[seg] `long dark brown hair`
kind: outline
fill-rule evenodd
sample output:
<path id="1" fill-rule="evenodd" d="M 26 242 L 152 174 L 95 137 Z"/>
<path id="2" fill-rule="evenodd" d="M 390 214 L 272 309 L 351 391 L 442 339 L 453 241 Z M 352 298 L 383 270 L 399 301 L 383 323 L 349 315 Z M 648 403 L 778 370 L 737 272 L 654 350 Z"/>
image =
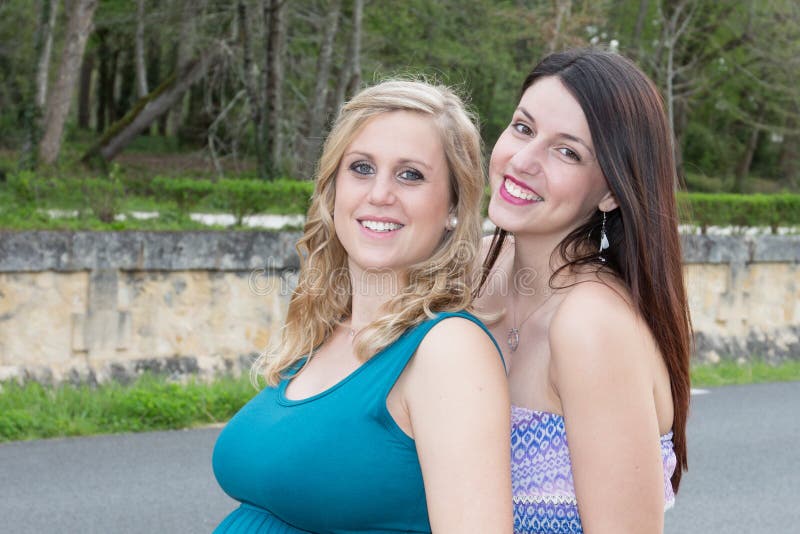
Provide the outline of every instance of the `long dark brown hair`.
<path id="1" fill-rule="evenodd" d="M 558 268 L 551 279 L 564 269 L 589 266 L 614 274 L 628 286 L 634 304 L 648 325 L 668 369 L 674 408 L 673 441 L 678 465 L 670 481 L 676 492 L 683 472 L 687 468 L 686 427 L 690 395 L 691 326 L 682 271 L 682 259 L 675 191 L 677 176 L 671 131 L 660 94 L 650 79 L 632 62 L 619 54 L 595 49 L 579 49 L 549 55 L 536 66 L 523 83 L 520 96 L 539 79 L 552 76 L 558 78 L 579 103 L 586 117 L 601 170 L 619 207 L 607 213 L 606 229 L 610 247 L 600 255 L 597 250 L 603 213 L 599 209 L 583 224 L 570 233 L 556 249 L 565 263 Z M 508 233 L 497 228 L 483 267 L 482 286 L 495 263 Z"/>

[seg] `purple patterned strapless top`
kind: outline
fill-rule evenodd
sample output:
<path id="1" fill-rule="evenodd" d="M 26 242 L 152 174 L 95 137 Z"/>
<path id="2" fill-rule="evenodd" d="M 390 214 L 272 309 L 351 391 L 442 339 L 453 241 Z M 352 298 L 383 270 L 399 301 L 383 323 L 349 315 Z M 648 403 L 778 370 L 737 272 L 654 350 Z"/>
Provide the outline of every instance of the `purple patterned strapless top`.
<path id="1" fill-rule="evenodd" d="M 514 511 L 514 534 L 578 534 L 583 532 L 578 511 L 564 420 L 561 415 L 512 406 L 512 432 L 511 437 L 512 459 L 512 480 Z M 671 432 L 660 438 L 662 460 L 664 468 L 664 484 L 665 510 L 674 504 L 674 495 L 670 481 L 676 466 L 676 459 L 673 449 Z"/>

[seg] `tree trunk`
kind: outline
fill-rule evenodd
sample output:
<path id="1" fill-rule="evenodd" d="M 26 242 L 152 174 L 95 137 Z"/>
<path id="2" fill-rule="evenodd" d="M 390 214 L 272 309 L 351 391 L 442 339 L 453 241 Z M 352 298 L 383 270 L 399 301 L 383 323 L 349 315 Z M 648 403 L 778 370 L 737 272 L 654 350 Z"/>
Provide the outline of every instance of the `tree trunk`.
<path id="1" fill-rule="evenodd" d="M 151 35 L 149 45 L 147 48 L 147 73 L 148 79 L 156 85 L 161 84 L 162 54 L 162 49 L 161 44 L 158 38 Z M 166 136 L 168 114 L 164 114 L 158 119 L 157 126 L 157 131 L 158 135 Z"/>
<path id="2" fill-rule="evenodd" d="M 111 84 L 109 77 L 111 50 L 108 45 L 108 31 L 104 29 L 99 29 L 96 33 L 98 42 L 97 49 L 98 69 L 98 73 L 95 94 L 96 107 L 95 122 L 95 129 L 97 133 L 102 133 L 105 129 L 108 123 L 107 110 L 108 99 L 106 97 L 106 92 Z"/>
<path id="3" fill-rule="evenodd" d="M 341 8 L 341 0 L 331 0 L 327 14 L 323 22 L 324 31 L 321 42 L 316 71 L 316 80 L 312 97 L 312 103 L 310 107 L 302 141 L 303 148 L 300 161 L 301 173 L 309 180 L 323 136 L 327 98 L 334 42 L 337 31 Z"/>
<path id="4" fill-rule="evenodd" d="M 90 129 L 91 83 L 92 75 L 94 68 L 94 54 L 90 53 L 85 55 L 81 66 L 78 97 L 78 128 L 86 130 Z"/>
<path id="5" fill-rule="evenodd" d="M 281 159 L 283 150 L 283 138 L 281 126 L 283 115 L 284 52 L 286 39 L 286 13 L 288 0 L 265 0 L 264 7 L 269 9 L 268 18 L 265 12 L 265 21 L 269 20 L 268 27 L 268 39 L 266 39 L 265 70 L 265 91 L 266 113 L 262 126 L 265 149 L 269 159 L 271 178 L 275 175 Z"/>
<path id="6" fill-rule="evenodd" d="M 98 142 L 84 154 L 81 160 L 85 163 L 89 163 L 98 158 L 104 162 L 108 162 L 121 152 L 137 135 L 147 128 L 161 115 L 169 110 L 183 95 L 192 85 L 204 77 L 208 69 L 222 58 L 222 50 L 220 46 L 214 45 L 199 57 L 186 64 L 183 69 L 169 78 L 146 97 L 138 101 L 131 111 L 109 129 Z"/>
<path id="7" fill-rule="evenodd" d="M 263 115 L 264 103 L 259 85 L 259 80 L 253 60 L 250 31 L 248 23 L 247 9 L 244 0 L 238 0 L 236 6 L 239 25 L 239 39 L 242 50 L 242 63 L 245 92 L 249 101 L 250 118 L 255 132 L 255 148 L 257 171 L 260 178 L 266 179 L 268 175 L 268 164 L 263 136 L 264 132 L 263 123 Z"/>
<path id="8" fill-rule="evenodd" d="M 50 164 L 54 163 L 58 156 L 61 147 L 64 125 L 68 115 L 77 77 L 87 41 L 92 24 L 94 12 L 97 6 L 97 0 L 73 0 L 73 9 L 70 14 L 59 71 L 54 90 L 48 99 L 45 117 L 45 131 L 40 147 L 40 157 L 45 163 Z"/>
<path id="9" fill-rule="evenodd" d="M 118 71 L 119 73 L 119 83 L 115 83 L 116 90 L 115 113 L 115 121 L 124 116 L 138 99 L 135 95 L 136 77 L 136 68 L 134 54 L 130 47 L 126 47 L 126 49 L 119 51 L 120 58 Z"/>
<path id="10" fill-rule="evenodd" d="M 136 76 L 137 96 L 141 98 L 145 97 L 149 92 L 148 88 L 145 55 L 144 30 L 144 14 L 145 0 L 137 0 L 137 25 L 135 37 L 135 58 Z"/>
<path id="11" fill-rule="evenodd" d="M 636 51 L 637 58 L 641 58 L 642 52 L 642 47 L 641 38 L 647 13 L 649 5 L 649 0 L 640 0 L 638 12 L 631 44 L 631 49 Z"/>
<path id="12" fill-rule="evenodd" d="M 749 173 L 755 151 L 756 150 L 760 134 L 760 130 L 757 128 L 752 128 L 745 150 L 736 168 L 733 192 L 738 193 L 744 193 L 746 179 Z"/>
<path id="13" fill-rule="evenodd" d="M 361 83 L 361 51 L 363 8 L 364 0 L 354 0 L 353 5 L 352 26 L 350 36 L 351 38 L 348 46 L 345 65 L 341 71 L 332 105 L 333 112 L 336 113 L 348 97 L 355 93 Z"/>
<path id="14" fill-rule="evenodd" d="M 784 136 L 779 157 L 779 167 L 782 175 L 781 181 L 789 187 L 794 189 L 800 182 L 800 135 L 796 133 L 792 133 Z M 794 104 L 789 111 L 786 126 L 787 130 L 796 132 L 798 129 L 798 122 L 797 117 L 800 110 L 800 105 Z"/>
<path id="15" fill-rule="evenodd" d="M 549 53 L 555 52 L 558 47 L 561 35 L 561 30 L 564 19 L 569 18 L 569 14 L 571 10 L 572 4 L 571 0 L 556 0 L 556 7 L 557 10 L 554 31 L 548 46 Z"/>
<path id="16" fill-rule="evenodd" d="M 23 102 L 23 126 L 24 140 L 21 148 L 19 163 L 22 169 L 32 169 L 36 168 L 39 151 L 39 145 L 42 135 L 42 123 L 47 92 L 49 69 L 53 38 L 53 31 L 58 5 L 57 0 L 43 0 L 40 4 L 40 13 L 38 26 L 35 35 L 34 53 L 38 56 L 38 63 L 35 78 L 30 79 L 30 86 L 26 91 L 27 95 Z"/>
<path id="17" fill-rule="evenodd" d="M 204 2 L 196 2 L 193 0 L 184 0 L 182 5 L 181 20 L 179 31 L 179 40 L 177 46 L 175 65 L 175 71 L 180 71 L 187 62 L 191 60 L 193 45 L 193 38 L 195 31 L 195 16 L 197 12 L 203 8 Z M 176 105 L 169 112 L 167 122 L 167 135 L 175 135 L 178 131 L 183 120 L 183 106 Z"/>
<path id="18" fill-rule="evenodd" d="M 37 49 L 40 50 L 40 54 L 37 71 L 37 83 L 36 104 L 39 109 L 44 109 L 46 103 L 49 69 L 52 52 L 53 36 L 53 29 L 55 25 L 58 8 L 58 0 L 43 0 L 42 5 L 42 13 L 41 28 L 38 37 Z"/>

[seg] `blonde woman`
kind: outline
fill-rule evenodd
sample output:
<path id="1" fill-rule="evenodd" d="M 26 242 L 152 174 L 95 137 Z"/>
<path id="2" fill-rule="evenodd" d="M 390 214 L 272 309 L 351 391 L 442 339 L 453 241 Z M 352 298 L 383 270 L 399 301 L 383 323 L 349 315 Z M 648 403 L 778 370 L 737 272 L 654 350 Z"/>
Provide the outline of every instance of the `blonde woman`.
<path id="1" fill-rule="evenodd" d="M 218 439 L 213 456 L 214 472 L 223 490 L 243 504 L 216 527 L 218 533 L 287 533 L 414 532 L 503 533 L 512 531 L 510 464 L 510 404 L 502 358 L 486 328 L 470 313 L 473 269 L 480 234 L 479 205 L 484 186 L 479 133 L 459 98 L 447 88 L 411 81 L 388 81 L 362 91 L 343 107 L 325 144 L 304 234 L 297 246 L 302 262 L 297 286 L 290 304 L 280 347 L 261 361 L 258 370 L 268 385 L 230 421 Z"/>

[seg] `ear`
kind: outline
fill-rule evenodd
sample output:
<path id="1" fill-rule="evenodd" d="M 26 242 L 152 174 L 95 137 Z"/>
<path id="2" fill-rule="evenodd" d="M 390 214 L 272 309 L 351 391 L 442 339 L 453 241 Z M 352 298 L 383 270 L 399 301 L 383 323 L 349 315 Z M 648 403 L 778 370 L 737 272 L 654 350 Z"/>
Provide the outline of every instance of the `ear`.
<path id="1" fill-rule="evenodd" d="M 604 212 L 609 212 L 617 208 L 618 204 L 616 199 L 614 195 L 609 191 L 607 191 L 598 204 L 598 209 Z"/>

